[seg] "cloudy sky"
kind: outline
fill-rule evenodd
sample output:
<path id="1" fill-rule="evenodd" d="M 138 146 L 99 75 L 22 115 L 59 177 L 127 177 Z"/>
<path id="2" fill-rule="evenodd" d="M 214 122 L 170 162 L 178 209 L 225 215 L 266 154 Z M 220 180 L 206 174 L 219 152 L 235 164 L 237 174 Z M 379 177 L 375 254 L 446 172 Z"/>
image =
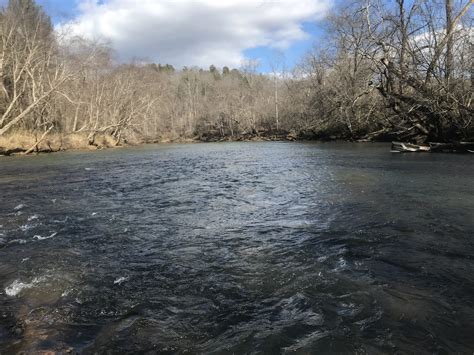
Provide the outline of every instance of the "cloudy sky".
<path id="1" fill-rule="evenodd" d="M 320 30 L 319 25 L 330 7 L 332 0 L 101 0 L 38 0 L 52 16 L 58 28 L 67 27 L 70 31 L 90 38 L 107 40 L 112 44 L 120 60 L 138 59 L 171 64 L 178 68 L 195 65 L 202 67 L 209 67 L 209 65 L 239 67 L 244 60 L 251 59 L 260 61 L 260 71 L 269 71 L 269 61 L 284 61 L 291 67 L 312 43 Z"/>

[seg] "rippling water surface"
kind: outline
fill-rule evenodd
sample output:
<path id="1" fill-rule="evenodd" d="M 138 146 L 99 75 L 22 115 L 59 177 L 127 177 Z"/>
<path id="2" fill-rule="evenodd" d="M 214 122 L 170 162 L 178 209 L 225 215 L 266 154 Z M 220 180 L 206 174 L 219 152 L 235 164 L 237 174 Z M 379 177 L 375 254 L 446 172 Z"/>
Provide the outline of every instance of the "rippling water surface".
<path id="1" fill-rule="evenodd" d="M 28 158 L 22 157 L 0 159 L 0 354 L 48 350 L 93 353 L 113 352 L 237 354 L 252 353 L 424 353 L 472 353 L 474 346 L 474 163 L 473 156 L 436 154 L 390 155 L 388 145 L 275 143 L 229 143 L 217 144 L 152 146 L 89 153 L 73 152 Z"/>

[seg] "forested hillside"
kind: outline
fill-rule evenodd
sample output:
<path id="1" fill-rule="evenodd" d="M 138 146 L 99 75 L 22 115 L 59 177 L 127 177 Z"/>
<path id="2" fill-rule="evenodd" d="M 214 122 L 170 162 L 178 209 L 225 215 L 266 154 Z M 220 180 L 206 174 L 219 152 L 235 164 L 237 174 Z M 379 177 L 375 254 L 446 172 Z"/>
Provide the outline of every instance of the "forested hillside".
<path id="1" fill-rule="evenodd" d="M 474 83 L 473 1 L 435 0 L 395 1 L 357 0 L 334 9 L 326 21 L 326 41 L 316 44 L 297 67 L 287 71 L 282 63 L 274 64 L 274 73 L 260 73 L 252 63 L 243 64 L 240 69 L 218 68 L 173 68 L 172 64 L 144 63 L 121 63 L 115 60 L 113 49 L 102 43 L 56 32 L 47 14 L 32 0 L 11 0 L 1 12 L 0 83 L 0 150 L 19 148 L 23 151 L 56 150 L 70 147 L 116 145 L 132 142 L 145 142 L 195 140 L 248 139 L 261 137 L 321 139 L 430 141 L 457 141 L 474 139 L 473 91 Z"/>

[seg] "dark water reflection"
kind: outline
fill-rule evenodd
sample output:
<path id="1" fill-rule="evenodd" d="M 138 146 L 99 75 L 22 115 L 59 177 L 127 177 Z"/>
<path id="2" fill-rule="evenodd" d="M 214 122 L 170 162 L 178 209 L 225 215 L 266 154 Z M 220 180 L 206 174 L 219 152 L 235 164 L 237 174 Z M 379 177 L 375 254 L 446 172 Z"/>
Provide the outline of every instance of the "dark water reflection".
<path id="1" fill-rule="evenodd" d="M 86 353 L 112 352 L 241 354 L 246 353 L 423 353 L 472 353 L 474 346 L 474 164 L 471 156 L 423 154 L 389 155 L 387 145 L 271 143 L 176 145 L 84 153 L 78 152 L 37 157 L 0 159 L 0 354 L 22 351 L 69 350 Z"/>

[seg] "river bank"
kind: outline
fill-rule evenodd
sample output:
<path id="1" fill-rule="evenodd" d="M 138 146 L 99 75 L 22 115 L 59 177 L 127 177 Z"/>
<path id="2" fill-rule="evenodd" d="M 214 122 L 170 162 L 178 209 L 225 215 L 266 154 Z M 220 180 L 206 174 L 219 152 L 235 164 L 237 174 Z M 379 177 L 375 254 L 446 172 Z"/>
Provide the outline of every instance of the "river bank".
<path id="1" fill-rule="evenodd" d="M 130 147 L 151 144 L 165 144 L 176 143 L 180 144 L 199 143 L 242 142 L 288 141 L 286 142 L 303 141 L 332 142 L 337 141 L 363 143 L 390 142 L 390 137 L 384 137 L 377 139 L 357 139 L 340 135 L 331 135 L 303 132 L 296 133 L 283 130 L 275 130 L 247 133 L 237 133 L 233 135 L 207 134 L 192 137 L 164 136 L 153 139 L 124 139 L 117 141 L 113 136 L 105 134 L 96 135 L 92 144 L 87 135 L 78 133 L 70 134 L 51 134 L 40 137 L 30 133 L 17 133 L 4 137 L 0 137 L 0 156 L 40 154 L 74 150 L 87 150 L 92 151 L 104 149 Z M 457 149 L 461 145 L 468 143 L 431 143 L 436 149 L 419 149 L 397 150 L 398 152 L 411 151 L 454 152 L 460 153 L 468 152 L 464 149 Z M 408 146 L 416 146 L 409 143 Z"/>
<path id="2" fill-rule="evenodd" d="M 114 146 L 114 142 L 106 135 L 102 136 L 97 139 L 98 144 L 94 145 L 88 145 L 87 136 L 82 134 L 71 134 L 67 135 L 61 134 L 52 134 L 42 137 L 26 132 L 18 132 L 20 133 L 11 134 L 4 137 L 0 137 L 0 156 L 20 155 L 22 154 L 26 155 L 36 153 L 50 153 L 69 150 L 82 149 L 95 150 L 99 148 L 106 148 Z"/>
<path id="3" fill-rule="evenodd" d="M 249 133 L 241 133 L 228 136 L 216 135 L 201 135 L 190 138 L 174 136 L 165 136 L 156 138 L 123 140 L 118 143 L 114 137 L 105 134 L 95 136 L 94 143 L 90 145 L 87 135 L 78 133 L 70 134 L 51 134 L 42 137 L 29 133 L 22 132 L 9 135 L 5 137 L 0 137 L 0 156 L 23 155 L 58 152 L 72 150 L 93 150 L 143 145 L 147 144 L 192 143 L 230 142 L 251 141 L 291 141 L 314 140 L 337 140 L 339 137 L 329 137 L 326 139 L 319 139 L 315 136 L 311 136 L 302 134 L 297 134 L 281 130 L 280 131 Z"/>

